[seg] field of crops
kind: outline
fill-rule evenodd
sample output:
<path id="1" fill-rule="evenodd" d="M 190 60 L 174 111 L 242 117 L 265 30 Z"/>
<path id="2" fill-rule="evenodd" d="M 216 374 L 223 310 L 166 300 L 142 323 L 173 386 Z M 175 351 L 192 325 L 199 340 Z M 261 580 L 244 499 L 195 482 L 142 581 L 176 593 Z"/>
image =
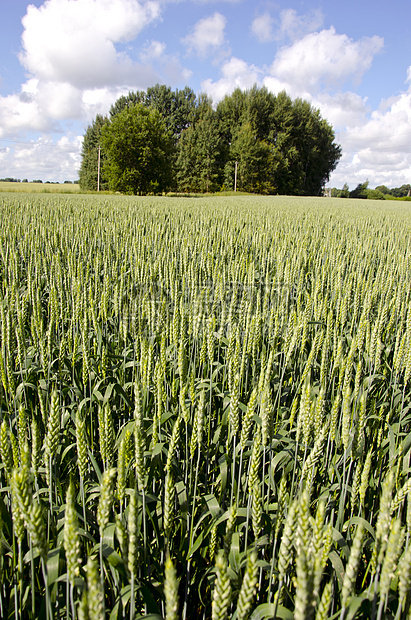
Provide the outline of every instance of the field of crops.
<path id="1" fill-rule="evenodd" d="M 411 618 L 411 210 L 408 203 L 268 197 L 172 198 L 0 194 L 0 384 L 0 618 L 131 619 L 145 617 L 175 620 L 375 618 Z"/>
<path id="2" fill-rule="evenodd" d="M 80 189 L 78 184 L 70 183 L 55 183 L 17 182 L 0 181 L 0 192 L 27 193 L 65 193 L 63 194 L 79 193 Z"/>

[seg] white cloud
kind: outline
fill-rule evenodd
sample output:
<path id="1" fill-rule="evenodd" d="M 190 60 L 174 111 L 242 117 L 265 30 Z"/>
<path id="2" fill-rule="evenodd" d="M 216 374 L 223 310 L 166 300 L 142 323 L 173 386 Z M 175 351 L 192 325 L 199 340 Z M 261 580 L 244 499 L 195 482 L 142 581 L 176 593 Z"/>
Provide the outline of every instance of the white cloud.
<path id="1" fill-rule="evenodd" d="M 128 89 L 122 88 L 115 89 L 106 87 L 107 88 L 93 89 L 85 90 L 82 94 L 83 116 L 86 120 L 90 120 L 98 114 L 105 115 L 119 97 L 128 93 Z"/>
<path id="2" fill-rule="evenodd" d="M 289 9 L 282 10 L 278 19 L 274 19 L 268 11 L 257 17 L 252 21 L 251 30 L 260 42 L 267 42 L 275 40 L 287 39 L 294 41 L 320 28 L 323 22 L 323 16 L 320 10 L 312 11 L 303 15 L 298 15 L 295 9 Z"/>
<path id="3" fill-rule="evenodd" d="M 252 32 L 260 42 L 270 42 L 273 38 L 273 25 L 274 21 L 270 14 L 267 12 L 253 19 L 251 27 Z"/>
<path id="4" fill-rule="evenodd" d="M 56 142 L 49 139 L 40 138 L 35 141 L 14 144 L 0 153 L 0 164 L 2 170 L 7 170 L 7 176 L 18 178 L 38 179 L 61 182 L 68 180 L 75 181 L 78 177 L 78 171 L 80 166 L 82 137 L 78 136 L 63 137 Z"/>
<path id="5" fill-rule="evenodd" d="M 158 17 L 160 13 L 159 1 L 139 2 L 135 0 L 48 0 L 38 8 L 30 4 L 23 20 L 24 31 L 22 37 L 23 50 L 20 56 L 21 62 L 31 74 L 44 81 L 69 83 L 79 88 L 100 87 L 109 84 L 123 84 L 135 80 L 138 68 L 126 54 L 116 50 L 116 43 L 126 42 L 135 39 L 143 28 Z"/>
<path id="6" fill-rule="evenodd" d="M 323 20 L 322 12 L 318 10 L 309 12 L 308 14 L 298 15 L 295 10 L 290 8 L 280 12 L 280 26 L 279 30 L 276 34 L 277 38 L 287 37 L 294 41 L 301 38 L 308 33 L 318 30 L 322 26 Z"/>
<path id="7" fill-rule="evenodd" d="M 363 98 L 355 93 L 351 92 L 340 92 L 333 95 L 325 92 L 319 93 L 316 97 L 310 98 L 313 106 L 320 109 L 323 117 L 330 122 L 337 132 L 343 129 L 349 128 L 354 129 L 365 123 L 371 110 L 367 103 L 367 98 Z"/>
<path id="8" fill-rule="evenodd" d="M 345 35 L 338 35 L 334 28 L 306 35 L 298 41 L 280 49 L 268 70 L 250 64 L 239 58 L 232 57 L 221 65 L 221 74 L 218 80 L 205 80 L 201 86 L 217 103 L 236 88 L 247 89 L 255 83 L 266 86 L 273 94 L 285 90 L 293 97 L 301 97 L 307 100 L 315 107 L 320 109 L 322 117 L 328 120 L 335 129 L 337 143 L 342 144 L 343 156 L 336 170 L 332 173 L 330 183 L 340 188 L 348 179 L 351 184 L 363 182 L 368 178 L 372 188 L 382 183 L 390 187 L 403 184 L 407 178 L 411 178 L 411 85 L 408 92 L 384 101 L 378 110 L 373 112 L 367 100 L 354 92 L 341 90 L 344 83 L 357 80 L 370 68 L 374 57 L 382 48 L 383 41 L 380 37 L 362 38 L 356 42 Z M 282 20 L 292 32 L 292 14 L 288 13 L 289 21 Z M 407 75 L 411 79 L 411 66 Z"/>
<path id="9" fill-rule="evenodd" d="M 383 45 L 383 38 L 376 36 L 370 38 L 366 37 L 358 41 L 353 41 L 346 35 L 337 34 L 332 26 L 330 29 L 309 34 L 290 46 L 283 47 L 278 53 L 270 69 L 271 75 L 288 82 L 296 87 L 312 91 L 321 87 L 343 83 L 354 78 L 358 81 L 370 67 L 375 54 L 381 50 Z"/>
<path id="10" fill-rule="evenodd" d="M 239 88 L 243 90 L 247 89 L 259 82 L 260 72 L 258 68 L 253 65 L 249 65 L 243 60 L 233 57 L 223 64 L 221 70 L 222 78 L 214 83 L 211 79 L 202 82 L 202 90 L 212 97 L 213 103 L 217 103 L 224 98 L 224 96 L 232 92 L 235 88 Z"/>
<path id="11" fill-rule="evenodd" d="M 41 109 L 40 103 L 37 99 L 38 91 L 38 79 L 30 79 L 22 88 L 20 94 L 14 94 L 0 98 L 0 137 L 5 137 L 21 130 L 28 130 L 47 131 L 53 128 L 53 121 L 47 117 L 46 111 Z"/>
<path id="12" fill-rule="evenodd" d="M 164 42 L 152 40 L 143 47 L 139 55 L 141 62 L 152 68 L 151 73 L 151 82 L 146 85 L 151 86 L 155 83 L 164 82 L 173 84 L 188 80 L 192 75 L 191 71 L 184 69 L 181 65 L 178 55 L 166 53 L 166 46 Z M 154 79 L 155 68 L 157 68 L 157 77 Z"/>
<path id="13" fill-rule="evenodd" d="M 80 118 L 83 110 L 82 105 L 82 97 L 80 91 L 67 82 L 63 83 L 47 82 L 39 86 L 37 101 L 40 109 L 45 111 L 46 115 L 52 119 L 59 120 L 63 120 L 67 118 Z"/>
<path id="14" fill-rule="evenodd" d="M 281 47 L 268 70 L 251 65 L 241 59 L 233 57 L 221 65 L 221 77 L 218 81 L 206 80 L 201 85 L 217 102 L 236 87 L 245 88 L 250 87 L 255 83 L 266 86 L 271 92 L 277 93 L 285 89 L 292 97 L 301 97 L 310 101 L 318 99 L 319 95 L 323 94 L 323 103 L 339 122 L 350 119 L 355 125 L 360 118 L 364 119 L 364 101 L 353 93 L 343 93 L 340 89 L 338 94 L 332 97 L 328 94 L 337 86 L 341 87 L 345 82 L 358 80 L 370 68 L 373 58 L 383 47 L 383 39 L 376 36 L 355 41 L 344 35 L 337 34 L 334 28 L 307 34 L 294 43 Z M 312 18 L 304 26 L 301 19 L 294 10 L 290 9 L 281 12 L 282 31 L 291 37 L 303 27 L 308 28 L 314 27 L 322 18 L 320 14 L 313 14 Z M 261 25 L 260 37 L 268 36 L 269 30 L 263 31 L 262 22 L 256 22 Z"/>
<path id="15" fill-rule="evenodd" d="M 9 136 L 29 130 L 46 132 L 63 130 L 59 123 L 66 120 L 83 119 L 87 122 L 98 113 L 106 113 L 116 98 L 132 89 L 143 89 L 171 75 L 177 82 L 187 75 L 176 57 L 166 55 L 164 44 L 154 40 L 142 50 L 141 62 L 134 62 L 120 47 L 132 40 L 147 26 L 160 17 L 160 0 L 47 0 L 39 7 L 30 4 L 23 20 L 22 51 L 19 58 L 28 72 L 28 79 L 21 87 L 20 92 L 0 98 L 0 136 Z"/>
<path id="16" fill-rule="evenodd" d="M 199 20 L 195 25 L 191 33 L 184 38 L 183 42 L 186 46 L 189 53 L 194 52 L 201 57 L 205 57 L 222 47 L 224 43 L 224 34 L 226 23 L 226 19 L 221 13 L 215 12 L 212 16 Z"/>
<path id="17" fill-rule="evenodd" d="M 349 127 L 338 135 L 343 148 L 343 157 L 341 162 L 331 178 L 331 182 L 337 186 L 341 186 L 347 179 L 348 174 L 358 182 L 362 182 L 369 178 L 371 187 L 383 184 L 389 187 L 401 185 L 411 178 L 411 89 L 407 93 L 403 93 L 397 97 L 392 99 L 389 106 L 385 104 L 379 109 L 373 112 L 369 119 L 355 127 Z"/>
<path id="18" fill-rule="evenodd" d="M 166 47 L 165 43 L 160 41 L 152 40 L 143 48 L 139 55 L 141 62 L 147 62 L 163 57 Z"/>

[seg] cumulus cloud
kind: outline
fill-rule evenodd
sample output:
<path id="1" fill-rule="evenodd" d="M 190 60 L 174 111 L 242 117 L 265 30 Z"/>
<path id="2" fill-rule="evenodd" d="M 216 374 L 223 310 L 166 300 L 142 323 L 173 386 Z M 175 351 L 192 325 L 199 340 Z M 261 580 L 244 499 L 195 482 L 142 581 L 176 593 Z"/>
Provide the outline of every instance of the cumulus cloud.
<path id="1" fill-rule="evenodd" d="M 411 177 L 411 85 L 408 92 L 383 102 L 378 110 L 372 111 L 366 97 L 342 88 L 347 82 L 359 80 L 370 67 L 375 56 L 382 49 L 383 41 L 380 37 L 365 37 L 356 41 L 337 33 L 334 28 L 309 33 L 293 42 L 293 34 L 298 31 L 299 19 L 293 11 L 282 11 L 282 28 L 291 42 L 278 50 L 269 68 L 253 66 L 240 58 L 233 57 L 222 64 L 220 78 L 214 81 L 206 79 L 201 86 L 217 103 L 236 88 L 246 89 L 256 84 L 276 93 L 285 90 L 293 97 L 301 97 L 309 101 L 334 126 L 337 142 L 343 147 L 343 156 L 336 170 L 332 173 L 330 183 L 340 188 L 349 179 L 358 183 L 363 182 L 368 178 L 372 187 L 381 184 L 392 187 L 403 183 L 407 176 Z M 260 39 L 269 34 L 269 29 L 264 33 L 261 26 Z M 411 66 L 406 74 L 411 82 Z"/>
<path id="2" fill-rule="evenodd" d="M 364 103 L 359 96 L 349 93 L 343 96 L 341 86 L 350 81 L 359 81 L 364 73 L 369 69 L 375 56 L 383 48 L 383 38 L 376 36 L 363 38 L 357 41 L 350 39 L 347 35 L 338 34 L 333 27 L 317 32 L 310 32 L 297 40 L 279 48 L 269 68 L 258 68 L 234 57 L 224 62 L 221 67 L 221 78 L 215 81 L 207 80 L 201 84 L 215 100 L 219 100 L 238 86 L 245 88 L 255 83 L 266 86 L 274 94 L 285 89 L 291 96 L 314 100 L 320 93 L 327 94 L 338 88 L 339 92 L 335 101 L 328 101 L 328 106 L 342 123 L 343 116 L 359 117 L 363 114 Z M 319 24 L 323 17 L 317 12 L 305 23 L 292 8 L 281 12 L 281 31 L 291 39 L 299 33 L 302 28 L 312 28 Z M 252 30 L 262 40 L 273 35 L 268 13 L 253 21 Z M 326 94 L 323 101 L 327 105 Z M 348 102 L 349 108 L 344 109 Z"/>
<path id="3" fill-rule="evenodd" d="M 273 28 L 274 20 L 268 12 L 265 13 L 255 18 L 252 23 L 251 28 L 252 32 L 260 42 L 270 42 L 273 38 Z"/>
<path id="4" fill-rule="evenodd" d="M 228 61 L 224 62 L 221 69 L 222 76 L 220 80 L 214 82 L 210 79 L 202 82 L 202 88 L 207 94 L 211 96 L 212 100 L 216 103 L 223 99 L 225 95 L 230 94 L 236 87 L 244 90 L 251 87 L 255 84 L 259 82 L 260 71 L 255 65 L 251 65 L 240 59 L 233 57 Z"/>
<path id="5" fill-rule="evenodd" d="M 24 143 L 15 143 L 6 148 L 0 155 L 0 161 L 2 168 L 8 171 L 7 176 L 18 178 L 39 179 L 60 182 L 67 180 L 73 181 L 77 179 L 80 165 L 80 159 L 82 136 L 65 136 L 56 142 L 49 139 L 42 138 Z"/>
<path id="6" fill-rule="evenodd" d="M 146 44 L 139 55 L 141 62 L 147 62 L 160 58 L 164 55 L 166 47 L 165 43 L 163 42 L 153 40 Z"/>
<path id="7" fill-rule="evenodd" d="M 158 82 L 170 79 L 177 82 L 189 78 L 189 73 L 182 68 L 178 57 L 166 54 L 165 44 L 159 41 L 152 41 L 142 46 L 138 63 L 128 55 L 126 44 L 136 38 L 144 28 L 160 18 L 160 0 L 47 0 L 39 7 L 30 4 L 23 19 L 22 50 L 18 58 L 28 72 L 27 80 L 21 87 L 20 92 L 0 98 L 0 136 L 9 136 L 29 130 L 46 132 L 63 130 L 61 123 L 68 120 L 90 120 L 98 113 L 106 113 L 110 106 L 120 95 L 125 94 L 131 89 L 144 89 Z"/>
<path id="8" fill-rule="evenodd" d="M 353 92 L 340 92 L 333 94 L 322 92 L 316 96 L 310 98 L 312 105 L 321 110 L 322 116 L 330 122 L 337 132 L 344 129 L 349 128 L 355 130 L 366 121 L 371 109 L 367 102 L 367 99 Z"/>
<path id="9" fill-rule="evenodd" d="M 384 184 L 390 187 L 402 185 L 405 178 L 411 178 L 411 92 L 409 91 L 391 99 L 389 106 L 385 103 L 380 109 L 373 111 L 368 119 L 354 127 L 350 126 L 340 133 L 339 137 L 343 148 L 343 159 L 331 178 L 332 183 L 341 186 L 349 173 L 351 178 L 355 177 L 359 183 L 368 178 L 372 186 Z"/>
<path id="10" fill-rule="evenodd" d="M 281 10 L 280 17 L 280 26 L 276 34 L 276 38 L 281 38 L 286 37 L 294 41 L 301 38 L 307 34 L 317 30 L 323 25 L 323 15 L 321 11 L 315 10 L 303 15 L 298 15 L 295 9 L 290 9 Z"/>
<path id="11" fill-rule="evenodd" d="M 15 132 L 27 130 L 48 131 L 53 129 L 53 121 L 47 114 L 47 110 L 42 108 L 41 102 L 38 98 L 39 90 L 39 81 L 33 77 L 24 84 L 19 94 L 14 94 L 0 98 L 0 137 L 11 135 Z"/>
<path id="12" fill-rule="evenodd" d="M 44 81 L 59 82 L 67 82 L 79 88 L 98 87 L 111 83 L 116 85 L 135 80 L 138 69 L 125 52 L 117 52 L 116 43 L 122 43 L 135 39 L 141 30 L 160 15 L 160 4 L 154 1 L 142 2 L 134 0 L 47 0 L 39 9 L 30 4 L 22 21 L 24 28 L 22 39 L 23 50 L 20 56 L 20 61 L 31 74 Z"/>
<path id="13" fill-rule="evenodd" d="M 394 148 L 403 148 L 411 150 L 411 92 L 404 93 L 393 99 L 392 103 L 388 109 L 380 109 L 372 112 L 370 119 L 354 130 L 347 129 L 347 143 L 350 139 L 353 146 L 357 142 L 362 142 L 373 146 L 378 150 L 386 150 Z"/>
<path id="14" fill-rule="evenodd" d="M 221 48 L 224 43 L 224 34 L 226 23 L 226 19 L 220 12 L 215 12 L 212 16 L 199 20 L 195 25 L 192 31 L 183 39 L 183 43 L 186 45 L 188 53 L 194 52 L 203 58 Z"/>
<path id="15" fill-rule="evenodd" d="M 270 42 L 268 41 L 287 39 L 294 41 L 320 28 L 323 22 L 323 16 L 320 10 L 312 11 L 303 15 L 299 15 L 296 10 L 290 8 L 281 11 L 278 19 L 273 18 L 271 14 L 267 11 L 255 18 L 252 23 L 251 28 L 252 32 L 260 42 Z"/>
<path id="16" fill-rule="evenodd" d="M 0 98 L 0 135 L 9 135 L 27 130 L 48 131 L 62 131 L 58 121 L 82 119 L 89 119 L 99 112 L 107 113 L 107 107 L 102 110 L 102 105 L 111 104 L 121 94 L 133 87 L 144 88 L 156 82 L 159 75 L 150 64 L 134 62 L 124 51 L 119 51 L 116 47 L 136 38 L 143 28 L 158 18 L 160 14 L 160 2 L 152 0 L 47 0 L 39 7 L 30 4 L 23 19 L 22 50 L 19 57 L 29 76 L 19 93 Z"/>
<path id="17" fill-rule="evenodd" d="M 297 87 L 312 90 L 330 84 L 335 85 L 353 79 L 359 80 L 370 67 L 374 56 L 383 48 L 383 39 L 377 36 L 364 38 L 355 42 L 346 35 L 337 34 L 336 30 L 332 27 L 326 30 L 309 34 L 292 45 L 281 48 L 270 68 L 270 74 L 280 79 L 286 80 Z"/>
<path id="18" fill-rule="evenodd" d="M 186 81 L 191 77 L 191 71 L 184 69 L 181 65 L 178 55 L 174 54 L 168 54 L 166 51 L 166 46 L 164 42 L 153 40 L 145 45 L 139 54 L 139 58 L 141 62 L 151 68 L 151 83 L 146 85 L 150 86 L 161 81 L 173 84 L 177 82 Z M 157 69 L 157 78 L 153 79 Z"/>

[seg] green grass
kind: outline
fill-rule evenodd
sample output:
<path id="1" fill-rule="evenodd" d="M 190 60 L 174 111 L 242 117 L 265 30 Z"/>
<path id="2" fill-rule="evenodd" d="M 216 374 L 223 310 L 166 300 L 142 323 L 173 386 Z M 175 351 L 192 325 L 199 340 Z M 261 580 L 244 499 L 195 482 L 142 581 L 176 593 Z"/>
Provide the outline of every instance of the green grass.
<path id="1" fill-rule="evenodd" d="M 0 615 L 11 618 L 199 618 L 341 618 L 406 618 L 410 607 L 411 457 L 411 213 L 406 203 L 316 198 L 233 196 L 189 198 L 21 194 L 0 194 L 0 458 L 1 570 Z"/>

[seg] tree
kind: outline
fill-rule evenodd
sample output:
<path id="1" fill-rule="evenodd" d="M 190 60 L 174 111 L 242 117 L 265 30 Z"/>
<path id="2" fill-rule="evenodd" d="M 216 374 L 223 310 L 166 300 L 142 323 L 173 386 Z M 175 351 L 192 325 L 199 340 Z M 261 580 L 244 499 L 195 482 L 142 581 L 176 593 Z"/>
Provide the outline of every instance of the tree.
<path id="1" fill-rule="evenodd" d="M 392 194 L 397 197 L 405 197 L 409 195 L 411 185 L 407 184 L 403 184 L 400 188 L 395 188 L 392 190 Z"/>
<path id="2" fill-rule="evenodd" d="M 124 95 L 120 97 L 116 101 L 110 108 L 110 117 L 113 118 L 118 114 L 124 110 L 132 107 L 137 104 L 142 104 L 146 105 L 146 95 L 145 91 L 135 91 L 137 92 L 129 91 L 128 95 Z"/>
<path id="3" fill-rule="evenodd" d="M 110 109 L 110 119 L 98 117 L 88 129 L 84 138 L 80 179 L 83 188 L 96 190 L 98 146 L 104 144 L 100 137 L 106 123 L 109 127 L 105 144 L 114 143 L 113 126 L 121 133 L 120 127 L 123 122 L 126 133 L 135 111 L 142 123 L 142 110 L 156 111 L 163 123 L 163 128 L 172 142 L 167 145 L 168 159 L 166 166 L 156 173 L 158 185 L 188 191 L 212 191 L 222 186 L 233 187 L 235 162 L 239 162 L 238 188 L 253 192 L 310 195 L 319 195 L 341 156 L 341 147 L 335 143 L 333 129 L 309 103 L 300 99 L 294 101 L 284 92 L 275 95 L 264 88 L 254 87 L 246 91 L 237 90 L 224 98 L 214 110 L 210 99 L 205 95 L 196 96 L 189 87 L 175 91 L 164 85 L 157 84 L 146 91 L 131 92 L 126 96 L 120 97 Z M 148 191 L 149 185 L 141 179 L 136 187 L 136 170 L 140 168 L 124 162 L 129 157 L 134 157 L 132 143 L 138 145 L 139 138 L 134 131 L 122 141 L 128 148 L 116 150 L 126 168 L 116 167 L 113 150 L 110 154 L 101 148 L 101 158 L 109 158 L 102 164 L 101 187 L 108 180 L 111 188 L 128 187 L 127 191 Z M 125 112 L 130 112 L 125 123 Z M 167 176 L 167 183 L 161 181 Z M 119 115 L 122 120 L 117 123 Z"/>
<path id="4" fill-rule="evenodd" d="M 349 196 L 349 187 L 347 183 L 344 183 L 342 190 L 341 189 L 338 193 L 338 197 L 344 198 L 348 198 Z"/>
<path id="5" fill-rule="evenodd" d="M 367 189 L 367 199 L 380 200 L 385 200 L 385 196 L 380 190 L 376 189 Z"/>
<path id="6" fill-rule="evenodd" d="M 171 158 L 173 150 L 173 144 L 171 135 L 167 130 L 159 111 L 145 107 L 142 103 L 125 108 L 114 116 L 102 129 L 101 140 L 107 157 L 104 167 L 104 172 L 107 177 L 110 189 L 130 194 L 143 194 L 151 192 L 157 193 L 167 189 L 171 181 Z"/>
<path id="7" fill-rule="evenodd" d="M 379 185 L 381 186 L 377 186 L 375 189 L 379 191 L 384 195 L 389 194 L 391 193 L 389 188 L 388 187 L 384 185 Z"/>
<path id="8" fill-rule="evenodd" d="M 248 127 L 246 132 L 254 134 L 254 142 L 243 135 L 241 141 L 254 149 L 256 145 L 263 149 L 271 165 L 264 165 L 264 180 L 260 169 L 260 180 L 258 187 L 266 186 L 266 191 L 274 191 L 281 194 L 319 195 L 331 172 L 335 167 L 341 156 L 341 148 L 333 142 L 335 137 L 331 126 L 321 116 L 319 110 L 313 108 L 308 102 L 298 99 L 294 101 L 284 92 L 274 95 L 265 88 L 254 87 L 244 93 L 238 89 L 222 100 L 217 109 L 221 123 L 223 137 L 230 151 L 229 161 L 238 160 L 238 155 L 234 158 L 233 151 L 238 149 L 238 138 L 247 123 Z M 229 163 L 227 170 L 233 165 Z"/>
<path id="9" fill-rule="evenodd" d="M 332 127 L 322 118 L 319 110 L 313 108 L 308 102 L 298 99 L 293 102 L 284 91 L 277 95 L 272 128 L 272 138 L 275 147 L 274 152 L 275 166 L 274 177 L 278 193 L 283 194 L 319 195 L 331 172 L 336 166 L 341 156 L 341 147 L 335 144 L 334 140 L 335 136 Z"/>
<path id="10" fill-rule="evenodd" d="M 351 191 L 349 195 L 350 198 L 354 198 L 367 199 L 367 191 L 369 182 L 368 180 L 363 183 L 359 183 L 354 190 Z"/>
<path id="11" fill-rule="evenodd" d="M 205 96 L 200 96 L 197 108 L 192 113 L 192 123 L 182 132 L 178 146 L 178 155 L 176 163 L 177 173 L 177 186 L 180 191 L 197 192 L 208 192 L 217 190 L 222 182 L 221 149 L 221 141 L 218 118 L 212 107 L 211 100 Z"/>
<path id="12" fill-rule="evenodd" d="M 244 122 L 239 128 L 234 138 L 231 148 L 231 155 L 234 162 L 238 161 L 238 168 L 237 189 L 243 191 L 268 194 L 274 193 L 274 187 L 272 183 L 273 156 L 270 144 L 267 142 L 258 138 L 250 123 Z"/>
<path id="13" fill-rule="evenodd" d="M 106 176 L 104 174 L 104 165 L 106 157 L 104 150 L 100 149 L 100 184 L 98 189 L 98 169 L 99 147 L 101 147 L 101 135 L 103 127 L 109 123 L 108 118 L 101 115 L 97 115 L 93 123 L 89 125 L 84 136 L 82 148 L 82 160 L 79 172 L 79 181 L 81 190 L 89 190 L 96 191 L 97 189 L 104 190 L 108 190 L 108 184 Z"/>
<path id="14" fill-rule="evenodd" d="M 220 124 L 222 136 L 228 146 L 231 144 L 233 135 L 237 128 L 244 122 L 247 106 L 247 94 L 239 88 L 236 88 L 231 95 L 227 95 L 217 106 L 217 112 Z"/>
<path id="15" fill-rule="evenodd" d="M 170 87 L 163 85 L 157 84 L 146 91 L 131 91 L 125 96 L 120 97 L 111 107 L 110 112 L 110 117 L 113 118 L 119 113 L 127 108 L 131 108 L 137 104 L 141 104 L 148 108 L 157 110 L 161 115 L 165 123 L 167 129 L 173 138 L 175 147 L 172 157 L 173 181 L 171 186 L 175 187 L 176 168 L 176 160 L 178 151 L 177 146 L 183 131 L 187 129 L 192 124 L 195 113 L 197 103 L 196 96 L 193 90 L 186 86 L 183 90 L 176 89 L 174 92 Z"/>
<path id="16" fill-rule="evenodd" d="M 132 107 L 137 104 L 142 104 L 146 107 L 154 108 L 160 113 L 164 120 L 167 128 L 175 138 L 179 137 L 184 129 L 190 125 L 192 113 L 195 109 L 196 105 L 196 94 L 187 86 L 182 90 L 178 90 L 172 91 L 170 87 L 163 85 L 157 84 L 146 91 L 130 91 L 127 96 L 122 96 L 110 107 L 110 117 L 112 118 L 125 109 Z"/>

